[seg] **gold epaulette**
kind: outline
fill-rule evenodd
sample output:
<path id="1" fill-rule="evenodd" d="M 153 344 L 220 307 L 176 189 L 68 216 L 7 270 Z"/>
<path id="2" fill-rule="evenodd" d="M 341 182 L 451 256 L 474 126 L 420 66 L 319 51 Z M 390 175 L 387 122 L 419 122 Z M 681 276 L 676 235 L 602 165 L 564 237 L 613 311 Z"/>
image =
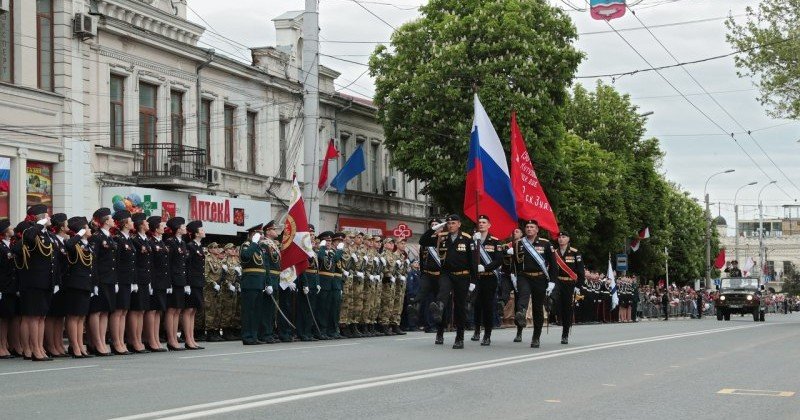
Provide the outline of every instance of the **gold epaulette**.
<path id="1" fill-rule="evenodd" d="M 570 247 L 569 250 L 573 252 L 578 252 L 578 250 L 576 248 L 572 247 Z"/>
<path id="2" fill-rule="evenodd" d="M 461 232 L 461 234 L 465 237 L 469 239 L 473 238 L 472 237 L 471 235 L 465 232 Z"/>

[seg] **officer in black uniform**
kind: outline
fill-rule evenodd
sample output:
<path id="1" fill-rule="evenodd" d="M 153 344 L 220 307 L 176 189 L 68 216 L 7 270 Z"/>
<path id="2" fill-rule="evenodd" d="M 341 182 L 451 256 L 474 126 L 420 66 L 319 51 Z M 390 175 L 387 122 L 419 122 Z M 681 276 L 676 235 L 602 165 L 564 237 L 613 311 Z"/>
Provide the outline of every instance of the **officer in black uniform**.
<path id="1" fill-rule="evenodd" d="M 447 226 L 447 232 L 437 233 L 438 255 L 439 259 L 442 263 L 442 268 L 439 280 L 439 291 L 436 301 L 431 304 L 431 313 L 438 326 L 435 344 L 443 344 L 444 323 L 442 317 L 446 304 L 449 304 L 451 292 L 454 305 L 454 322 L 456 330 L 454 349 L 463 349 L 464 331 L 466 319 L 466 301 L 468 292 L 475 289 L 475 280 L 478 270 L 478 259 L 476 253 L 476 247 L 470 235 L 460 231 L 461 220 L 459 215 L 453 214 L 446 218 Z"/>
<path id="2" fill-rule="evenodd" d="M 9 359 L 14 357 L 8 350 L 14 350 L 12 345 L 11 326 L 16 313 L 17 301 L 16 294 L 17 290 L 16 279 L 15 258 L 11 248 L 11 243 L 14 233 L 9 220 L 5 219 L 0 220 L 0 359 Z"/>
<path id="3" fill-rule="evenodd" d="M 441 262 L 438 256 L 438 234 L 446 224 L 438 219 L 434 218 L 428 221 L 429 229 L 420 236 L 419 243 L 420 246 L 419 251 L 421 261 L 420 282 L 420 287 L 415 300 L 415 308 L 422 308 L 422 305 L 432 305 L 434 302 L 439 290 L 439 277 L 441 273 Z M 428 310 L 423 314 L 419 314 L 425 327 L 425 332 L 431 332 L 432 325 L 428 325 Z"/>
<path id="4" fill-rule="evenodd" d="M 64 277 L 61 292 L 65 309 L 67 334 L 69 341 L 68 351 L 73 358 L 83 358 L 92 357 L 84 347 L 83 337 L 84 327 L 84 319 L 89 314 L 90 298 L 94 287 L 96 275 L 94 268 L 94 250 L 90 240 L 92 236 L 88 220 L 84 217 L 73 217 L 67 220 L 69 228 L 75 235 L 66 241 L 65 246 L 68 258 L 68 274 Z"/>
<path id="5" fill-rule="evenodd" d="M 152 216 L 147 219 L 149 240 L 149 245 L 152 251 L 152 274 L 150 282 L 151 290 L 148 290 L 150 296 L 149 309 L 145 315 L 145 325 L 143 329 L 148 350 L 152 352 L 163 352 L 168 350 L 160 347 L 159 335 L 162 313 L 166 312 L 168 308 L 167 292 L 171 287 L 169 260 L 169 250 L 163 240 L 166 225 L 161 216 Z"/>
<path id="6" fill-rule="evenodd" d="M 49 232 L 53 243 L 56 262 L 54 274 L 54 292 L 50 308 L 45 321 L 44 347 L 51 357 L 68 357 L 63 341 L 65 322 L 65 304 L 61 290 L 63 286 L 63 279 L 69 269 L 66 250 L 64 243 L 69 238 L 67 222 L 68 216 L 63 213 L 54 213 L 51 218 L 51 225 Z"/>
<path id="7" fill-rule="evenodd" d="M 48 312 L 54 292 L 56 268 L 56 251 L 52 236 L 47 230 L 51 223 L 45 205 L 37 205 L 30 207 L 27 213 L 29 217 L 35 224 L 23 232 L 23 269 L 20 274 L 21 308 L 23 319 L 23 338 L 27 337 L 29 354 L 24 355 L 35 361 L 48 361 L 52 359 L 46 355 L 43 343 L 44 335 L 45 318 Z"/>
<path id="8" fill-rule="evenodd" d="M 131 237 L 134 227 L 130 212 L 122 210 L 114 213 L 113 217 L 118 231 L 114 238 L 117 243 L 116 273 L 117 277 L 116 309 L 111 313 L 109 325 L 112 341 L 112 353 L 119 355 L 126 355 L 131 354 L 125 343 L 125 336 L 126 318 L 130 305 L 132 288 L 136 279 L 136 254 Z"/>
<path id="9" fill-rule="evenodd" d="M 540 347 L 540 339 L 544 318 L 543 308 L 545 297 L 550 295 L 555 286 L 553 282 L 557 275 L 557 269 L 554 252 L 549 241 L 538 237 L 539 227 L 537 220 L 524 220 L 524 237 L 516 241 L 513 248 L 507 251 L 515 257 L 513 261 L 517 274 L 519 297 L 516 304 L 515 320 L 517 324 L 517 335 L 514 341 L 521 342 L 522 329 L 526 324 L 526 316 L 529 299 L 533 302 L 533 311 L 534 330 L 531 345 L 532 349 Z"/>
<path id="10" fill-rule="evenodd" d="M 153 272 L 153 256 L 152 247 L 147 234 L 149 227 L 146 214 L 142 213 L 137 213 L 132 215 L 134 230 L 131 235 L 131 240 L 136 257 L 135 267 L 136 275 L 132 287 L 130 309 L 127 316 L 126 339 L 134 353 L 149 353 L 142 341 L 142 337 L 144 329 L 144 314 L 150 307 L 151 289 L 151 280 Z"/>
<path id="11" fill-rule="evenodd" d="M 91 297 L 89 321 L 88 323 L 90 331 L 92 347 L 89 351 L 99 356 L 108 356 L 113 355 L 106 344 L 106 335 L 110 312 L 114 310 L 116 306 L 117 273 L 116 269 L 117 245 L 111 234 L 111 230 L 114 226 L 114 222 L 111 216 L 111 210 L 107 208 L 99 208 L 93 215 L 93 221 L 97 229 L 93 235 L 91 241 L 95 254 L 94 264 L 97 276 L 94 282 L 94 289 Z"/>
<path id="12" fill-rule="evenodd" d="M 585 274 L 582 256 L 576 248 L 570 247 L 570 238 L 567 232 L 561 231 L 558 236 L 557 240 L 558 246 L 557 253 L 557 258 L 562 259 L 558 263 L 558 272 L 555 293 L 558 297 L 558 311 L 562 324 L 562 333 L 561 344 L 568 344 L 568 338 L 573 319 L 574 295 L 580 293 L 585 280 Z M 566 271 L 562 266 L 562 263 L 568 267 L 571 272 Z"/>
<path id="13" fill-rule="evenodd" d="M 165 326 L 167 342 L 167 348 L 171 351 L 181 351 L 184 349 L 179 347 L 177 335 L 181 311 L 185 308 L 185 299 L 191 292 L 191 287 L 187 284 L 186 271 L 187 247 L 183 237 L 186 233 L 185 219 L 181 217 L 174 217 L 168 220 L 167 225 L 169 235 L 164 242 L 169 251 L 170 283 L 170 287 L 167 291 L 168 295 L 168 308 L 165 320 Z"/>
<path id="14" fill-rule="evenodd" d="M 503 251 L 504 247 L 497 238 L 489 234 L 491 223 L 489 217 L 485 215 L 478 216 L 477 231 L 474 236 L 475 244 L 478 250 L 479 264 L 477 268 L 478 276 L 477 289 L 478 297 L 475 307 L 476 319 L 475 333 L 472 340 L 478 341 L 480 333 L 480 325 L 483 324 L 484 334 L 481 346 L 489 346 L 491 342 L 491 335 L 494 324 L 494 318 L 495 312 L 493 304 L 501 274 L 500 269 L 505 255 Z"/>
<path id="15" fill-rule="evenodd" d="M 195 325 L 195 317 L 198 312 L 202 311 L 204 302 L 203 294 L 203 290 L 205 286 L 205 253 L 201 244 L 202 239 L 205 237 L 202 221 L 195 220 L 188 223 L 186 227 L 188 235 L 186 267 L 187 275 L 187 284 L 190 288 L 190 292 L 186 298 L 186 307 L 182 314 L 182 330 L 185 336 L 185 348 L 189 350 L 202 350 L 204 347 L 197 345 L 194 337 Z"/>

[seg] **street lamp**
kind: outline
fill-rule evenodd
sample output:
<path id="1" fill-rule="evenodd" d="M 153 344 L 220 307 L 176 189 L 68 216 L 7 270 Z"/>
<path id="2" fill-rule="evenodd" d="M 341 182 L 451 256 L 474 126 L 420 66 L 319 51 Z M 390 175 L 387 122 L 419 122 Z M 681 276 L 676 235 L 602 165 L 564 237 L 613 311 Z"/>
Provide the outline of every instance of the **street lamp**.
<path id="1" fill-rule="evenodd" d="M 729 169 L 724 171 L 718 172 L 711 175 L 706 180 L 704 188 L 704 194 L 706 209 L 706 238 L 705 236 L 706 244 L 706 267 L 705 286 L 706 288 L 710 287 L 711 267 L 711 253 L 710 249 L 711 227 L 711 223 L 709 203 L 709 197 L 707 192 L 707 188 L 710 180 L 715 176 L 735 172 L 735 169 Z"/>
<path id="2" fill-rule="evenodd" d="M 759 191 L 757 198 L 759 209 L 759 244 L 760 284 L 764 279 L 764 269 L 766 264 L 765 257 L 765 251 L 763 243 L 763 208 L 760 196 L 763 191 L 769 186 L 778 182 L 775 180 L 773 180 L 763 186 Z"/>
<path id="3" fill-rule="evenodd" d="M 735 220 L 735 260 L 739 261 L 739 253 L 738 244 L 739 240 L 738 219 L 738 210 L 737 199 L 739 191 L 748 186 L 756 185 L 759 182 L 753 181 L 738 188 L 735 194 L 734 200 Z"/>

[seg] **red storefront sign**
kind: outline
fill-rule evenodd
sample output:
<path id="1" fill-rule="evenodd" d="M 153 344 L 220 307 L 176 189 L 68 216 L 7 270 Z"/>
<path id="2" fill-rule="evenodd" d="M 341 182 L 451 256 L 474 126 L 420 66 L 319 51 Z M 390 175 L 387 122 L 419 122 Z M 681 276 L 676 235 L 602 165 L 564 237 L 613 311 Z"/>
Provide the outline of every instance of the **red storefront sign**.
<path id="1" fill-rule="evenodd" d="M 189 220 L 198 220 L 206 222 L 227 223 L 231 222 L 230 200 L 226 198 L 222 198 L 215 200 L 200 199 L 196 196 L 189 196 L 190 211 Z"/>
<path id="2" fill-rule="evenodd" d="M 408 225 L 404 223 L 399 223 L 396 228 L 393 229 L 392 233 L 395 238 L 401 239 L 405 239 L 409 238 L 414 234 Z"/>

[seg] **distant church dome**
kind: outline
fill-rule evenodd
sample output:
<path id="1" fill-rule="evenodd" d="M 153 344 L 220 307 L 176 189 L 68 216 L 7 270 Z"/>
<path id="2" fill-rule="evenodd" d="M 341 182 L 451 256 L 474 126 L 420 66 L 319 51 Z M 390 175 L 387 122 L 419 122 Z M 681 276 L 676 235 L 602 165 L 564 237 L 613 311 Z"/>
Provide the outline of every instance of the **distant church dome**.
<path id="1" fill-rule="evenodd" d="M 721 216 L 717 216 L 714 220 L 714 223 L 718 226 L 727 226 L 727 223 L 725 219 Z"/>

